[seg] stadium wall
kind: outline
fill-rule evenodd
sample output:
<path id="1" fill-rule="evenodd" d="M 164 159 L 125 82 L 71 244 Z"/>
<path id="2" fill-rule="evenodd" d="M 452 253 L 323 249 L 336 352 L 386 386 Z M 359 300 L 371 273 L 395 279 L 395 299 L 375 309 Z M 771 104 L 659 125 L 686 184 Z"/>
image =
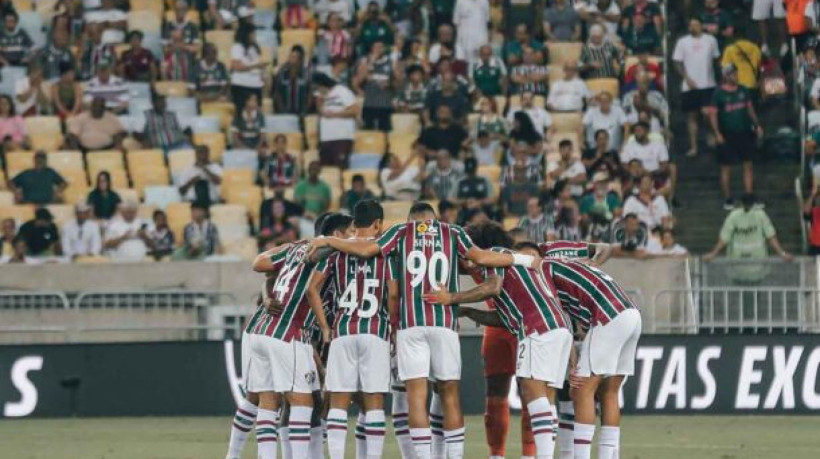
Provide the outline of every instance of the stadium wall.
<path id="1" fill-rule="evenodd" d="M 231 415 L 238 391 L 239 345 L 232 341 L 218 342 L 186 342 L 0 346 L 0 417 L 135 416 L 160 415 Z M 784 336 L 665 336 L 644 336 L 638 349 L 635 375 L 625 383 L 623 394 L 624 412 L 640 414 L 817 414 L 820 410 L 820 336 L 804 335 Z M 466 337 L 462 339 L 463 369 L 463 402 L 466 414 L 482 414 L 484 394 L 479 337 Z"/>

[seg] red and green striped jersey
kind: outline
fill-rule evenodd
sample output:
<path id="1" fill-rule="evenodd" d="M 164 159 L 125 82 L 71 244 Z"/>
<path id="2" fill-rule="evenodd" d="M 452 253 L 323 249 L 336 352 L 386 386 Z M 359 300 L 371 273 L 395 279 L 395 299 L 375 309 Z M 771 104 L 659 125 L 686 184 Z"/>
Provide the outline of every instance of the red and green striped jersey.
<path id="1" fill-rule="evenodd" d="M 592 254 L 592 248 L 590 243 L 570 241 L 552 241 L 538 244 L 542 257 L 549 258 L 563 258 L 568 259 L 591 258 Z"/>
<path id="2" fill-rule="evenodd" d="M 306 295 L 307 288 L 314 265 L 305 260 L 308 244 L 305 240 L 293 244 L 286 249 L 278 252 L 271 257 L 274 271 L 278 271 L 278 277 L 270 295 L 284 306 L 282 311 L 275 315 L 267 313 L 258 321 L 251 333 L 265 335 L 288 342 L 295 339 L 306 340 L 306 336 L 315 318 L 312 313 Z"/>
<path id="3" fill-rule="evenodd" d="M 404 329 L 419 326 L 445 327 L 454 330 L 458 330 L 457 305 L 446 305 L 427 303 L 421 297 L 435 286 L 443 285 L 451 292 L 457 292 L 459 288 L 458 263 L 459 258 L 466 258 L 466 254 L 475 245 L 461 227 L 444 223 L 437 220 L 423 221 L 397 224 L 388 229 L 378 240 L 382 256 L 395 256 L 397 272 L 405 274 L 399 276 L 400 303 L 399 312 L 399 328 Z"/>
<path id="4" fill-rule="evenodd" d="M 256 308 L 252 315 L 247 318 L 243 328 L 244 333 L 250 333 L 259 321 L 266 313 L 266 309 L 265 302 L 269 297 L 270 293 L 267 288 L 267 283 L 265 280 L 262 285 L 261 296 L 262 302 L 256 306 Z"/>
<path id="5" fill-rule="evenodd" d="M 542 271 L 520 266 L 511 266 L 504 268 L 483 268 L 484 278 L 495 276 L 502 278 L 502 289 L 500 294 L 494 298 L 495 309 L 506 329 L 512 333 L 520 340 L 535 333 L 541 334 L 555 329 L 568 327 L 568 323 L 563 314 L 556 289 Z M 502 248 L 493 248 L 490 250 L 511 254 L 515 252 Z"/>
<path id="6" fill-rule="evenodd" d="M 637 308 L 635 304 L 617 283 L 608 275 L 602 271 L 579 261 L 551 259 L 544 259 L 542 263 L 544 274 L 552 279 L 562 304 L 571 317 L 584 329 L 588 330 L 589 326 L 604 325 L 626 309 Z"/>
<path id="7" fill-rule="evenodd" d="M 395 268 L 393 258 L 380 256 L 364 259 L 339 252 L 335 252 L 317 265 L 316 270 L 328 276 L 332 290 L 337 293 L 334 302 L 333 338 L 359 334 L 371 334 L 387 340 L 389 332 L 388 283 L 395 278 Z"/>

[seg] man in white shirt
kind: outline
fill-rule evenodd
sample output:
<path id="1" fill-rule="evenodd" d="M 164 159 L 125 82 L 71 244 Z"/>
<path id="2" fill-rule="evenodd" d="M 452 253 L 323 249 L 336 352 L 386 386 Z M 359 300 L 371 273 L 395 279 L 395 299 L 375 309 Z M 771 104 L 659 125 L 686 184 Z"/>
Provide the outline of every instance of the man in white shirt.
<path id="1" fill-rule="evenodd" d="M 63 253 L 67 258 L 72 259 L 79 256 L 95 256 L 100 255 L 102 247 L 102 240 L 100 227 L 97 222 L 91 219 L 91 207 L 85 203 L 80 203 L 75 206 L 75 219 L 66 223 L 63 229 L 62 240 Z"/>
<path id="2" fill-rule="evenodd" d="M 538 133 L 542 135 L 545 139 L 550 137 L 554 132 L 552 119 L 549 113 L 544 108 L 535 106 L 535 96 L 533 92 L 529 91 L 524 91 L 521 95 L 521 107 L 508 111 L 507 120 L 511 126 L 513 123 L 515 113 L 521 111 L 528 115 Z"/>
<path id="3" fill-rule="evenodd" d="M 120 204 L 119 214 L 110 221 L 106 227 L 103 245 L 108 255 L 115 261 L 142 261 L 148 252 L 148 248 L 144 240 L 147 236 L 145 231 L 147 224 L 140 219 L 137 214 L 138 207 L 135 202 L 127 201 Z"/>
<path id="4" fill-rule="evenodd" d="M 457 29 L 457 43 L 463 50 L 466 56 L 466 59 L 472 61 L 478 57 L 478 49 L 489 41 L 487 24 L 490 22 L 490 5 L 488 0 L 456 0 L 453 12 L 453 22 Z"/>
<path id="5" fill-rule="evenodd" d="M 99 97 L 105 99 L 107 108 L 117 114 L 123 113 L 128 109 L 130 96 L 128 89 L 121 77 L 112 74 L 113 62 L 107 61 L 98 62 L 97 74 L 86 84 L 83 99 L 85 104 L 90 105 L 94 98 Z"/>
<path id="6" fill-rule="evenodd" d="M 360 107 L 355 95 L 349 88 L 339 83 L 331 77 L 322 73 L 316 73 L 313 77 L 313 83 L 317 88 L 317 105 L 319 109 L 319 155 L 323 165 L 347 168 L 349 157 L 352 152 L 356 129 L 356 119 L 359 115 Z"/>
<path id="7" fill-rule="evenodd" d="M 682 258 L 686 258 L 689 254 L 688 250 L 684 247 L 676 242 L 674 232 L 672 229 L 663 229 L 660 233 L 660 239 L 651 238 L 648 242 L 646 248 L 646 253 L 651 257 L 661 258 L 665 257 Z"/>
<path id="8" fill-rule="evenodd" d="M 43 108 L 49 107 L 49 101 L 48 97 L 43 89 L 43 71 L 39 64 L 35 63 L 30 63 L 28 69 L 27 76 L 15 82 L 15 102 L 16 114 L 20 116 L 29 116 L 38 115 Z"/>
<path id="9" fill-rule="evenodd" d="M 688 114 L 687 124 L 690 146 L 687 156 L 696 156 L 698 152 L 698 133 L 699 115 L 711 102 L 712 93 L 716 85 L 714 73 L 715 60 L 721 56 L 717 41 L 712 35 L 704 33 L 701 20 L 697 17 L 692 17 L 689 22 L 689 28 L 690 34 L 680 38 L 676 44 L 673 55 L 674 65 L 682 80 L 681 108 Z"/>
<path id="10" fill-rule="evenodd" d="M 549 91 L 547 102 L 547 108 L 551 111 L 561 111 L 566 112 L 579 111 L 583 110 L 585 100 L 589 97 L 590 93 L 586 83 L 578 77 L 578 64 L 576 60 L 572 60 L 564 63 L 564 78 L 553 83 Z"/>
<path id="11" fill-rule="evenodd" d="M 654 192 L 654 181 L 651 175 L 646 174 L 641 178 L 638 193 L 627 198 L 624 204 L 623 210 L 624 214 L 635 214 L 647 227 L 651 229 L 659 226 L 664 227 L 670 227 L 672 222 L 672 216 L 666 201 L 663 196 Z"/>
<path id="12" fill-rule="evenodd" d="M 559 162 L 548 164 L 547 168 L 549 177 L 554 181 L 561 180 L 566 180 L 570 189 L 570 193 L 576 198 L 580 198 L 584 191 L 584 186 L 587 179 L 587 175 L 585 167 L 578 157 L 573 155 L 573 146 L 571 140 L 565 139 L 559 143 L 559 151 L 561 158 Z"/>
<path id="13" fill-rule="evenodd" d="M 598 107 L 591 107 L 585 112 L 582 123 L 585 131 L 586 147 L 593 148 L 595 145 L 595 135 L 600 130 L 605 130 L 609 135 L 609 143 L 607 147 L 608 150 L 620 150 L 625 134 L 629 129 L 627 118 L 623 110 L 618 106 L 613 106 L 613 96 L 608 92 L 603 92 L 597 95 Z"/>
<path id="14" fill-rule="evenodd" d="M 649 135 L 649 125 L 641 120 L 632 127 L 633 136 L 624 147 L 620 157 L 625 168 L 633 160 L 640 161 L 645 171 L 661 179 L 660 192 L 673 200 L 677 177 L 677 170 L 674 164 L 670 164 L 668 150 L 664 142 L 659 140 L 652 140 Z"/>
<path id="15" fill-rule="evenodd" d="M 202 202 L 215 203 L 219 201 L 222 170 L 221 166 L 217 163 L 211 162 L 209 156 L 209 148 L 204 145 L 199 145 L 195 147 L 195 164 L 189 168 L 181 172 L 176 181 L 180 193 L 186 201 L 193 202 Z"/>

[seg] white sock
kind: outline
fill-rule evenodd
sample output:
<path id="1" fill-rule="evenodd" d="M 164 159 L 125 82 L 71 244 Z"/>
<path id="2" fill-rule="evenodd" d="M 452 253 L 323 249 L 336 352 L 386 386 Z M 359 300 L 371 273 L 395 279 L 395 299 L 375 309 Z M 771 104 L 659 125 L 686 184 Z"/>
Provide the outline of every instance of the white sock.
<path id="1" fill-rule="evenodd" d="M 327 426 L 328 448 L 330 459 L 344 459 L 345 453 L 345 447 L 347 431 L 347 411 L 339 409 L 330 409 L 327 418 Z"/>
<path id="2" fill-rule="evenodd" d="M 231 432 L 228 450 L 226 458 L 231 459 L 240 457 L 248 435 L 251 429 L 253 429 L 258 407 L 244 398 L 240 403 L 236 411 L 232 424 Z"/>
<path id="3" fill-rule="evenodd" d="M 279 442 L 281 445 L 283 459 L 292 459 L 292 452 L 290 444 L 289 433 L 289 428 L 286 426 L 281 426 L 278 430 L 279 436 Z"/>
<path id="4" fill-rule="evenodd" d="M 591 455 L 591 445 L 595 429 L 595 425 L 576 423 L 574 425 L 574 459 L 590 459 Z"/>
<path id="5" fill-rule="evenodd" d="M 256 424 L 256 435 L 258 447 L 258 459 L 276 459 L 277 455 L 278 425 L 278 412 L 258 408 Z"/>
<path id="6" fill-rule="evenodd" d="M 465 430 L 463 426 L 462 428 L 445 431 L 444 434 L 447 458 L 450 459 L 462 459 L 464 455 L 464 450 Z"/>
<path id="7" fill-rule="evenodd" d="M 324 459 L 323 449 L 324 443 L 324 436 L 325 430 L 323 425 L 321 425 L 310 428 L 310 436 L 308 457 L 311 459 Z"/>
<path id="8" fill-rule="evenodd" d="M 410 428 L 410 433 L 415 453 L 416 459 L 430 459 L 432 454 L 431 447 L 431 428 Z"/>
<path id="9" fill-rule="evenodd" d="M 394 431 L 399 447 L 403 459 L 414 459 L 414 450 L 412 441 L 410 437 L 408 418 L 408 404 L 406 392 L 400 391 L 392 391 L 392 420 Z"/>
<path id="10" fill-rule="evenodd" d="M 574 459 L 573 447 L 574 439 L 574 406 L 572 401 L 558 401 L 559 412 L 558 417 L 558 426 L 557 439 L 559 447 L 559 459 Z"/>
<path id="11" fill-rule="evenodd" d="M 530 415 L 533 434 L 536 446 L 536 457 L 539 459 L 552 459 L 554 455 L 553 422 L 553 411 L 548 399 L 546 397 L 542 397 L 529 402 L 527 406 Z"/>
<path id="12" fill-rule="evenodd" d="M 599 459 L 618 459 L 619 455 L 620 428 L 616 426 L 602 426 L 598 438 L 598 455 Z"/>
<path id="13" fill-rule="evenodd" d="M 432 459 L 445 459 L 446 455 L 446 448 L 444 440 L 444 431 L 443 427 L 444 419 L 443 412 L 439 395 L 433 391 L 431 399 L 429 416 L 432 438 L 432 444 L 431 449 Z"/>
<path id="14" fill-rule="evenodd" d="M 374 410 L 366 412 L 366 420 L 365 427 L 367 459 L 381 459 L 383 452 L 386 427 L 384 410 Z"/>
<path id="15" fill-rule="evenodd" d="M 360 411 L 358 415 L 355 429 L 356 449 L 356 459 L 366 459 L 368 454 L 367 449 L 366 433 L 365 424 L 366 424 L 365 413 Z"/>
<path id="16" fill-rule="evenodd" d="M 313 407 L 292 405 L 290 409 L 290 415 L 288 423 L 289 429 L 289 436 L 293 459 L 307 459 L 308 455 L 311 433 L 311 429 L 310 425 Z"/>

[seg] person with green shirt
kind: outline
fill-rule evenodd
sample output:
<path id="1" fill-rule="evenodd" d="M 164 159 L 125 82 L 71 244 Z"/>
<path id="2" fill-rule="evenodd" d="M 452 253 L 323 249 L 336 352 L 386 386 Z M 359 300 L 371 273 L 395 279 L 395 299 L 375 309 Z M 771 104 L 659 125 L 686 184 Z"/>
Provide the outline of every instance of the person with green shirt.
<path id="1" fill-rule="evenodd" d="M 737 69 L 732 63 L 722 68 L 723 78 L 723 84 L 713 92 L 709 114 L 709 120 L 716 139 L 718 154 L 718 161 L 721 167 L 720 178 L 721 189 L 725 200 L 724 208 L 729 210 L 735 207 L 730 193 L 731 173 L 731 166 L 738 162 L 742 162 L 743 174 L 743 185 L 745 193 L 753 193 L 753 156 L 756 149 L 756 138 L 762 138 L 763 130 L 760 124 L 752 102 L 752 98 L 748 90 L 738 84 Z"/>
<path id="2" fill-rule="evenodd" d="M 331 200 L 331 191 L 330 186 L 319 178 L 321 170 L 321 164 L 317 161 L 312 161 L 308 167 L 308 177 L 301 180 L 296 186 L 294 192 L 294 201 L 304 208 L 306 216 L 314 218 L 328 210 Z"/>
<path id="3" fill-rule="evenodd" d="M 34 167 L 23 171 L 13 177 L 10 181 L 11 187 L 15 193 L 18 203 L 23 204 L 36 204 L 41 205 L 52 204 L 58 202 L 62 199 L 62 192 L 67 187 L 67 183 L 61 175 L 49 166 L 48 168 L 46 152 L 38 151 L 34 155 Z"/>
<path id="4" fill-rule="evenodd" d="M 598 216 L 602 220 L 611 221 L 621 216 L 623 209 L 623 204 L 617 193 L 609 191 L 610 178 L 606 172 L 600 171 L 594 174 L 593 179 L 594 184 L 593 191 L 582 197 L 579 204 L 582 219 L 591 220 L 593 216 Z"/>
<path id="5" fill-rule="evenodd" d="M 536 53 L 536 63 L 541 64 L 548 62 L 547 51 L 541 43 L 533 39 L 530 29 L 526 24 L 518 24 L 515 29 L 514 40 L 509 40 L 504 49 L 504 58 L 507 65 L 511 67 L 520 64 L 523 60 L 524 49 L 527 47 L 532 48 Z"/>
<path id="6" fill-rule="evenodd" d="M 376 41 L 380 41 L 384 43 L 386 48 L 390 49 L 394 42 L 394 27 L 388 16 L 380 9 L 378 2 L 372 0 L 367 7 L 367 12 L 364 20 L 359 24 L 355 34 L 359 47 L 359 51 L 360 55 L 365 55 L 371 49 L 371 45 Z"/>
<path id="7" fill-rule="evenodd" d="M 470 76 L 475 87 L 479 90 L 481 95 L 491 97 L 499 96 L 506 94 L 508 81 L 507 78 L 507 70 L 502 60 L 493 55 L 493 51 L 490 45 L 486 44 L 479 47 L 479 59 L 471 64 Z"/>

